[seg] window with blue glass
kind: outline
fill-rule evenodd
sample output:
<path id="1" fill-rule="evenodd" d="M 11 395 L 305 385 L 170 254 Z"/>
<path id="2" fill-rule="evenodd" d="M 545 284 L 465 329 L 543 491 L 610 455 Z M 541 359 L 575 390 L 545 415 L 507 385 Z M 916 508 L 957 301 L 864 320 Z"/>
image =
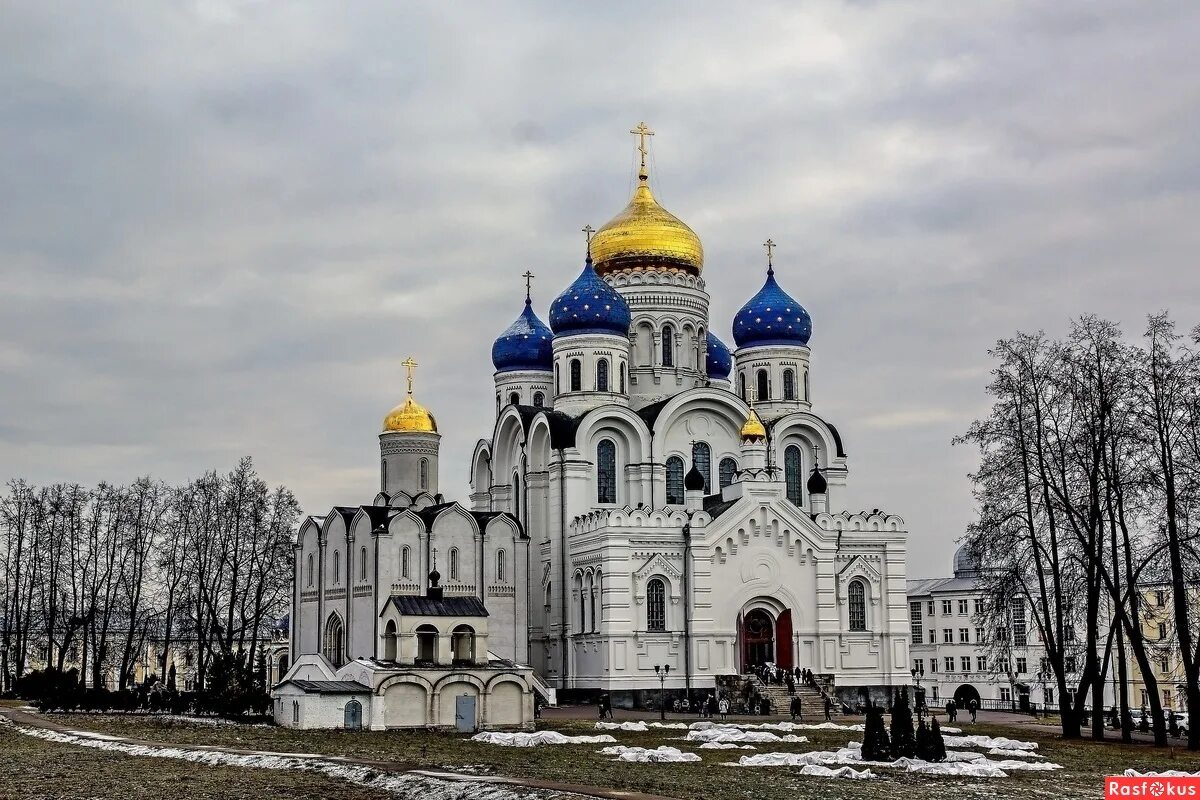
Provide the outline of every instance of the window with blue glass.
<path id="1" fill-rule="evenodd" d="M 597 503 L 603 503 L 612 504 L 617 502 L 616 479 L 616 447 L 612 440 L 605 439 L 600 441 L 597 447 Z"/>
<path id="2" fill-rule="evenodd" d="M 797 445 L 791 445 L 786 448 L 784 458 L 786 489 L 788 499 L 796 505 L 801 507 L 803 499 L 802 490 L 803 482 L 801 451 Z"/>
<path id="3" fill-rule="evenodd" d="M 683 459 L 677 456 L 672 456 L 666 460 L 666 503 L 671 504 L 682 504 L 684 500 L 684 464 Z"/>
<path id="4" fill-rule="evenodd" d="M 698 470 L 704 478 L 704 492 L 707 494 L 711 492 L 711 450 L 709 445 L 705 442 L 694 442 L 692 446 L 692 456 L 693 462 Z"/>
<path id="5" fill-rule="evenodd" d="M 719 487 L 723 488 L 732 484 L 737 472 L 737 465 L 735 460 L 727 457 L 720 461 L 718 470 L 719 480 Z"/>
<path id="6" fill-rule="evenodd" d="M 596 391 L 605 392 L 609 392 L 609 363 L 607 359 L 600 358 L 597 363 L 596 380 Z"/>

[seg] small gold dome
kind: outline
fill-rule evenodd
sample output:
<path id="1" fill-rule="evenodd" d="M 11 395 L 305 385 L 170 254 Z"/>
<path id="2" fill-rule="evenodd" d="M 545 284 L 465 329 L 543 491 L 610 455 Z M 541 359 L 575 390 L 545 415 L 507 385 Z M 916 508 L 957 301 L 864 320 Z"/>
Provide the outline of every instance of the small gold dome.
<path id="1" fill-rule="evenodd" d="M 647 174 L 644 170 L 639 173 L 639 182 L 631 200 L 624 210 L 597 231 L 590 240 L 590 251 L 596 272 L 601 275 L 638 268 L 678 270 L 698 275 L 703 269 L 703 249 L 699 238 L 688 226 L 657 203 L 649 187 Z"/>
<path id="2" fill-rule="evenodd" d="M 748 416 L 741 429 L 740 434 L 742 440 L 748 442 L 765 441 L 766 437 L 766 429 L 753 407 L 751 407 Z"/>
<path id="3" fill-rule="evenodd" d="M 435 418 L 427 409 L 415 402 L 410 393 L 404 402 L 393 409 L 385 418 L 383 425 L 383 432 L 438 432 Z"/>

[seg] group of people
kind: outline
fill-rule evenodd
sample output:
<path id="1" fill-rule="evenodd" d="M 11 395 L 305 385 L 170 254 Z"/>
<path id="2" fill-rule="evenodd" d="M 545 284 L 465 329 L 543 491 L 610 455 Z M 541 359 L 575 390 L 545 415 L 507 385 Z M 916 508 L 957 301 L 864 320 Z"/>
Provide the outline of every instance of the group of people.
<path id="1" fill-rule="evenodd" d="M 794 694 L 795 686 L 802 682 L 808 685 L 815 685 L 815 676 L 809 669 L 796 667 L 792 669 L 782 668 L 774 664 L 769 663 L 754 666 L 750 669 L 764 684 L 773 685 L 787 685 L 790 693 Z"/>
<path id="2" fill-rule="evenodd" d="M 945 708 L 948 719 L 951 722 L 957 721 L 958 707 L 953 699 L 947 701 Z M 972 699 L 967 702 L 965 707 L 970 715 L 970 721 L 973 723 L 977 721 L 977 715 L 979 708 L 979 704 L 977 700 Z"/>

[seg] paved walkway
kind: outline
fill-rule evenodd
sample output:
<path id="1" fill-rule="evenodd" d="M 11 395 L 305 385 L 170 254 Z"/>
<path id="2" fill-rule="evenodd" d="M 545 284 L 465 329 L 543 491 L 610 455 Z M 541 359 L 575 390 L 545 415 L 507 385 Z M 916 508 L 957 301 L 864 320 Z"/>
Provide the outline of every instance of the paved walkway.
<path id="1" fill-rule="evenodd" d="M 199 752 L 214 752 L 250 756 L 273 756 L 360 766 L 391 774 L 412 774 L 427 778 L 468 783 L 483 783 L 541 790 L 575 796 L 603 798 L 607 800 L 676 800 L 664 796 L 578 784 L 564 783 L 533 778 L 517 778 L 460 773 L 442 770 L 430 770 L 411 763 L 314 754 L 303 754 L 244 749 L 212 745 L 191 745 L 103 734 L 95 737 L 97 741 Z M 64 725 L 47 716 L 29 713 L 20 709 L 0 707 L 0 713 L 18 725 L 49 730 L 88 739 L 89 732 L 79 726 Z"/>

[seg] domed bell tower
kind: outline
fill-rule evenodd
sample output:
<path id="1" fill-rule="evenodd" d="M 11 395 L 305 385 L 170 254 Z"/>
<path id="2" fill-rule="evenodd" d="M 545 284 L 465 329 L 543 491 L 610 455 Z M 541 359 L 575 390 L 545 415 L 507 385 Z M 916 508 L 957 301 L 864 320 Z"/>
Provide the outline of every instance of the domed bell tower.
<path id="1" fill-rule="evenodd" d="M 507 405 L 521 405 L 550 408 L 553 404 L 553 331 L 533 312 L 531 298 L 531 281 L 535 276 L 528 269 L 523 276 L 526 283 L 525 308 L 515 321 L 495 341 L 492 348 L 492 358 L 494 369 L 496 417 Z"/>
<path id="2" fill-rule="evenodd" d="M 385 417 L 380 435 L 381 477 L 381 491 L 390 496 L 402 492 L 412 497 L 424 492 L 436 496 L 438 492 L 438 466 L 440 439 L 435 418 L 427 409 L 415 401 L 413 395 L 413 374 L 418 363 L 410 356 L 401 364 L 407 369 L 407 395 L 405 401 L 396 407 Z"/>

